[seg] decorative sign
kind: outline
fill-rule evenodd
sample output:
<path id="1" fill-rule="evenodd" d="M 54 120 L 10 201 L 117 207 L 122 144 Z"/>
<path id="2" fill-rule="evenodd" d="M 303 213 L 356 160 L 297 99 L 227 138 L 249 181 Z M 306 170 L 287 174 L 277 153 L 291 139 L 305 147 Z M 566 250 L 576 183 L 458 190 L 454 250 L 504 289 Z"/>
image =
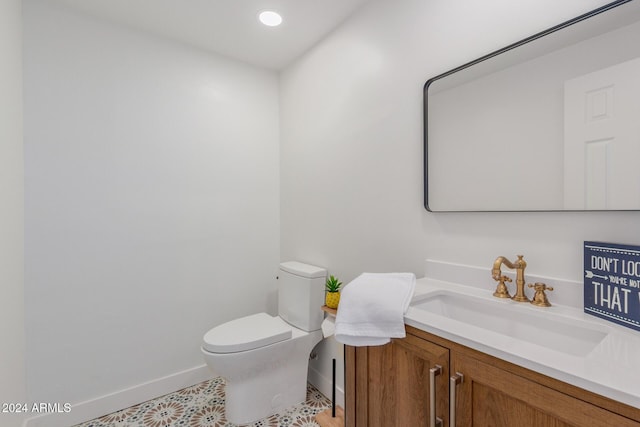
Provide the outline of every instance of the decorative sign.
<path id="1" fill-rule="evenodd" d="M 584 312 L 594 315 L 636 330 L 640 330 L 640 247 L 636 246 L 591 242 L 584 242 Z"/>

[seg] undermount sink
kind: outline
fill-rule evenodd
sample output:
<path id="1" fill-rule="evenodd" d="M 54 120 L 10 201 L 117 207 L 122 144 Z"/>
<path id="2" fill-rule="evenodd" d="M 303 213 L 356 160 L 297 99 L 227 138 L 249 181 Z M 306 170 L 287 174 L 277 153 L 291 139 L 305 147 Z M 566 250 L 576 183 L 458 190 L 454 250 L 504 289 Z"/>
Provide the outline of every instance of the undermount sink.
<path id="1" fill-rule="evenodd" d="M 578 321 L 551 314 L 543 308 L 538 311 L 524 310 L 520 303 L 515 303 L 510 300 L 489 300 L 465 295 L 457 292 L 440 291 L 423 296 L 411 304 L 414 309 L 421 310 L 522 341 L 527 342 L 568 354 L 578 356 L 585 356 L 595 348 L 607 335 L 606 331 L 585 325 Z"/>

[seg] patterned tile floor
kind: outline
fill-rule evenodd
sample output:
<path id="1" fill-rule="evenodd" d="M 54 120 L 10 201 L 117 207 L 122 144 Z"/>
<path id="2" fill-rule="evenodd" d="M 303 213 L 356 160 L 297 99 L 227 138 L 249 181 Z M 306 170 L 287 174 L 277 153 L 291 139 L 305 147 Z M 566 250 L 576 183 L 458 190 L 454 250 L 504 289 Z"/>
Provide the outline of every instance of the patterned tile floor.
<path id="1" fill-rule="evenodd" d="M 81 424 L 74 427 L 234 427 L 238 426 L 226 420 L 224 411 L 225 399 L 225 381 L 221 378 L 215 378 L 155 399 Z M 283 412 L 248 425 L 248 427 L 319 427 L 314 418 L 316 414 L 331 406 L 331 402 L 313 386 L 308 385 L 306 401 Z"/>

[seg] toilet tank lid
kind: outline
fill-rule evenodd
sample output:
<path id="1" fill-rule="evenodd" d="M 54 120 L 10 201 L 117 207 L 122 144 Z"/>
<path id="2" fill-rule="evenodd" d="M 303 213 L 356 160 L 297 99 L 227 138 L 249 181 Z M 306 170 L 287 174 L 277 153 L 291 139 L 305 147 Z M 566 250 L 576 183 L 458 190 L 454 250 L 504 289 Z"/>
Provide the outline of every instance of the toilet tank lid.
<path id="1" fill-rule="evenodd" d="M 325 277 L 327 272 L 326 269 L 319 267 L 295 261 L 288 261 L 280 264 L 280 269 L 287 272 L 300 276 L 307 278 L 318 278 Z"/>

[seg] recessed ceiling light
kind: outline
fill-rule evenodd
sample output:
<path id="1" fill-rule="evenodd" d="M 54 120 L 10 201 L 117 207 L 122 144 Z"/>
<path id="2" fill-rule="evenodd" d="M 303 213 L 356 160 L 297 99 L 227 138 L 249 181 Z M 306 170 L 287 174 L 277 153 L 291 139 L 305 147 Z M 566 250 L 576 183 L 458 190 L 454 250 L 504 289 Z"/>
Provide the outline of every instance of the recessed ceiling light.
<path id="1" fill-rule="evenodd" d="M 259 20 L 265 25 L 273 27 L 280 25 L 282 23 L 282 19 L 281 15 L 276 12 L 272 11 L 264 11 L 259 14 Z"/>

